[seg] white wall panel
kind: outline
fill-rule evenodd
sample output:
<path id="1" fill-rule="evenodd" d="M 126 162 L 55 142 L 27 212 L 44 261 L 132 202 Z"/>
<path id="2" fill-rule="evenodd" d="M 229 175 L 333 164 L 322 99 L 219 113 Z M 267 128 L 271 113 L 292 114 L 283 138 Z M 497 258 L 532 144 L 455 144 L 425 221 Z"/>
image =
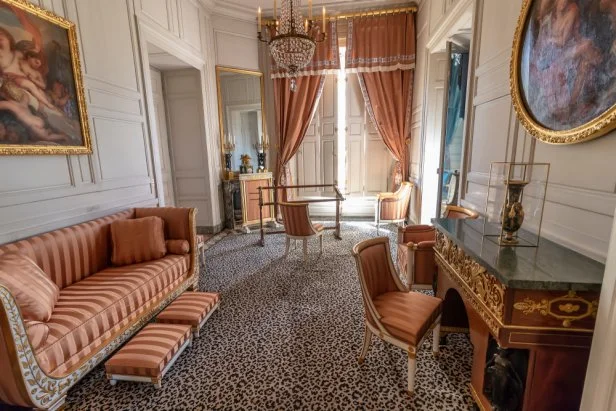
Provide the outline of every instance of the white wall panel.
<path id="1" fill-rule="evenodd" d="M 180 22 L 177 0 L 41 0 L 34 3 L 63 16 L 76 23 L 94 151 L 92 155 L 68 156 L 36 156 L 0 157 L 0 243 L 6 242 L 98 217 L 133 206 L 152 206 L 157 204 L 156 194 L 153 190 L 153 177 L 149 130 L 147 123 L 142 83 L 142 66 L 134 15 L 154 24 L 156 35 L 166 38 L 176 49 L 189 50 L 200 49 L 202 33 L 200 26 L 201 7 L 190 0 L 184 8 L 185 14 Z M 207 201 L 199 200 L 200 204 L 211 206 Z"/>

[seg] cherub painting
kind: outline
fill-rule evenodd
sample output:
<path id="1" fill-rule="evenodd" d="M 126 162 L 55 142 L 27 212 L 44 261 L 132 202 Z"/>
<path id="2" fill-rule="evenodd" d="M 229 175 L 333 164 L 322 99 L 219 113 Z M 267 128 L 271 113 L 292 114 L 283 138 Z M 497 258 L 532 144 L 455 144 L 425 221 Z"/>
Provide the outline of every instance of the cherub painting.
<path id="1" fill-rule="evenodd" d="M 616 105 L 616 0 L 532 0 L 521 36 L 519 70 L 521 92 L 527 111 L 537 124 L 546 129 L 558 132 L 567 132 L 587 125 L 611 110 Z"/>
<path id="2" fill-rule="evenodd" d="M 85 108 L 74 25 L 67 21 L 19 0 L 0 0 L 0 154 L 74 154 L 91 152 L 89 133 Z"/>

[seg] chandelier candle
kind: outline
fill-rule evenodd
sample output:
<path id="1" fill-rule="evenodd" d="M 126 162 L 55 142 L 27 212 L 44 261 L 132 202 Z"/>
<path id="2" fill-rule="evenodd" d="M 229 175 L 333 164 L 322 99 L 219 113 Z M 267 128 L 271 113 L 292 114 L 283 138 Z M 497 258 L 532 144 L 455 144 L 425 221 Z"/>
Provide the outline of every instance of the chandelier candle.
<path id="1" fill-rule="evenodd" d="M 274 0 L 274 13 L 273 30 L 261 31 L 261 8 L 258 9 L 258 39 L 267 43 L 276 66 L 287 71 L 284 76 L 290 78 L 290 91 L 296 91 L 296 78 L 299 72 L 311 62 L 316 48 L 316 43 L 325 41 L 326 19 L 325 9 L 323 6 L 323 25 L 322 29 L 312 18 L 312 0 L 308 1 L 308 18 L 304 19 L 300 11 L 300 0 L 282 0 L 280 19 L 276 19 L 276 0 Z"/>

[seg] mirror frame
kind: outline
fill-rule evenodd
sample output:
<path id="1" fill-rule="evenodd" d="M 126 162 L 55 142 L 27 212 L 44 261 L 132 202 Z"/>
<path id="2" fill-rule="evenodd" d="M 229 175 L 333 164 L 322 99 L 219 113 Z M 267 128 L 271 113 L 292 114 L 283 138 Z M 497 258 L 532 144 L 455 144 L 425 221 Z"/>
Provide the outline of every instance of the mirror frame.
<path id="1" fill-rule="evenodd" d="M 225 166 L 225 157 L 224 144 L 225 132 L 223 106 L 221 84 L 221 72 L 227 72 L 256 76 L 260 78 L 261 104 L 262 129 L 263 131 L 263 144 L 269 145 L 269 140 L 266 123 L 265 100 L 264 76 L 263 72 L 220 65 L 216 65 L 216 80 L 218 103 L 219 131 L 220 137 L 221 172 L 222 179 L 226 179 Z M 267 166 L 267 158 L 266 160 L 266 168 Z"/>

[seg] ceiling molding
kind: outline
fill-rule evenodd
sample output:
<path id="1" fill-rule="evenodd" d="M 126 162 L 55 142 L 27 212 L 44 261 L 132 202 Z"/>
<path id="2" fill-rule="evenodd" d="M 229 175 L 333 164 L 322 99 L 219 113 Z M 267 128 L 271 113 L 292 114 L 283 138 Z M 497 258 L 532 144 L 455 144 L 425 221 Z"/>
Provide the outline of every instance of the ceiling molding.
<path id="1" fill-rule="evenodd" d="M 388 0 L 346 0 L 333 2 L 326 1 L 315 5 L 318 8 L 325 6 L 328 11 L 328 15 L 333 16 L 347 12 L 353 11 L 372 10 L 395 7 L 406 7 L 414 5 L 421 5 L 426 0 L 412 1 Z M 220 0 L 200 0 L 204 7 L 213 14 L 229 17 L 249 22 L 256 22 L 256 7 L 249 7 L 236 1 Z M 272 8 L 263 8 L 264 17 L 272 14 Z M 263 4 L 272 4 L 273 0 L 263 0 Z"/>

